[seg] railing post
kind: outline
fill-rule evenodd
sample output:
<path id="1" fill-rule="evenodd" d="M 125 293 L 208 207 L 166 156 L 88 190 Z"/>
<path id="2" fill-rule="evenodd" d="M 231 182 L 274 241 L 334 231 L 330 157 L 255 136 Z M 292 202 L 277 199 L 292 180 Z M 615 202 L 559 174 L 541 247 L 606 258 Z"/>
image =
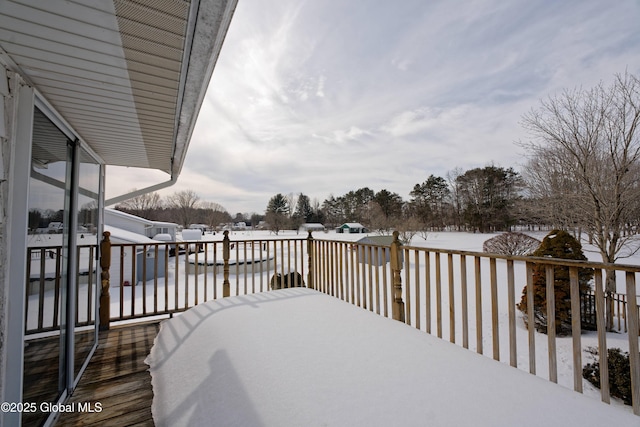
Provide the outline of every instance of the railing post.
<path id="1" fill-rule="evenodd" d="M 223 278 L 224 276 L 223 285 L 223 297 L 230 297 L 230 290 L 229 273 L 230 269 L 229 266 L 230 250 L 230 246 L 229 231 L 225 229 L 224 233 L 223 244 L 223 263 L 224 261 L 223 270 Z"/>
<path id="2" fill-rule="evenodd" d="M 100 257 L 101 279 L 101 288 L 99 312 L 99 330 L 109 330 L 110 324 L 110 280 L 111 252 L 110 231 L 103 231 L 103 239 L 100 244 Z"/>
<path id="3" fill-rule="evenodd" d="M 402 244 L 399 240 L 399 231 L 393 231 L 393 241 L 390 247 L 390 264 L 392 272 L 393 290 L 394 294 L 393 298 L 392 313 L 393 320 L 394 319 L 405 323 L 405 310 L 404 303 L 402 299 L 402 282 L 401 275 L 402 263 L 400 257 Z"/>
<path id="4" fill-rule="evenodd" d="M 309 289 L 314 289 L 313 276 L 314 269 L 313 262 L 313 248 L 314 244 L 311 229 L 308 232 L 307 242 L 308 264 L 308 276 L 307 281 Z"/>

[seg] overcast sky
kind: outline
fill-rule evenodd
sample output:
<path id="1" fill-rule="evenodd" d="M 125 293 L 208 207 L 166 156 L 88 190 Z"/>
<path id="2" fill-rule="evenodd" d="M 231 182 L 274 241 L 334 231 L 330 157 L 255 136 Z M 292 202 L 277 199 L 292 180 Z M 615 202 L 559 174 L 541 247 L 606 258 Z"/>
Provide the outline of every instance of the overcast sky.
<path id="1" fill-rule="evenodd" d="M 331 194 L 338 196 L 361 187 L 396 192 L 407 201 L 412 187 L 432 174 L 443 177 L 456 167 L 465 170 L 490 164 L 518 169 L 525 160 L 517 141 L 527 137 L 519 123 L 522 115 L 545 98 L 566 88 L 591 87 L 602 81 L 609 84 L 616 73 L 640 73 L 640 0 L 513 1 L 493 0 L 468 1 L 378 0 L 239 0 L 190 144 L 184 167 L 177 184 L 161 192 L 161 196 L 191 188 L 204 200 L 219 203 L 231 212 L 263 213 L 270 197 L 276 194 L 303 193 L 322 202 Z M 149 174 L 134 178 L 138 188 L 165 180 L 166 176 Z"/>

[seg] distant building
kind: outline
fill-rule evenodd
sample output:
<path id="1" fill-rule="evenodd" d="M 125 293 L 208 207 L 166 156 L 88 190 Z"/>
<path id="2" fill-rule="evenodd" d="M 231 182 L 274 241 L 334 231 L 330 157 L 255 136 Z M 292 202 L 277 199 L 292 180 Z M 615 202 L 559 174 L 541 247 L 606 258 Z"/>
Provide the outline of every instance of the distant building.
<path id="1" fill-rule="evenodd" d="M 319 223 L 303 223 L 299 228 L 300 231 L 323 231 L 325 230 L 325 226 L 323 224 Z"/>
<path id="2" fill-rule="evenodd" d="M 120 211 L 114 209 L 104 208 L 104 220 L 105 224 L 138 234 L 150 238 L 152 238 L 158 234 L 169 234 L 174 242 L 176 239 L 176 233 L 178 229 L 178 224 L 166 222 L 153 221 Z"/>
<path id="3" fill-rule="evenodd" d="M 131 231 L 108 225 L 105 225 L 105 230 L 111 233 L 110 239 L 113 244 L 125 244 L 128 246 L 113 246 L 111 250 L 111 256 L 112 260 L 116 260 L 123 259 L 122 274 L 121 278 L 119 269 L 114 270 L 110 277 L 111 285 L 117 287 L 128 282 L 128 285 L 135 285 L 139 282 L 153 279 L 155 277 L 164 277 L 165 267 L 166 262 L 165 253 L 166 247 L 161 245 L 157 245 L 157 261 L 155 262 L 156 254 L 156 244 L 162 242 Z M 135 249 L 135 273 L 132 261 L 132 253 Z M 146 248 L 142 245 L 153 245 Z M 157 270 L 154 269 L 156 262 L 157 262 Z M 146 268 L 142 266 L 146 263 Z"/>
<path id="4" fill-rule="evenodd" d="M 365 233 L 369 231 L 361 224 L 359 223 L 344 223 L 344 224 L 337 228 L 335 232 L 342 233 Z"/>
<path id="5" fill-rule="evenodd" d="M 366 245 L 374 245 L 378 247 L 362 246 L 357 246 L 357 256 L 358 262 L 365 264 L 370 264 L 376 266 L 380 266 L 390 261 L 390 247 L 394 236 L 388 235 L 386 236 L 368 236 L 358 240 L 358 243 Z M 400 260 L 403 261 L 403 254 L 400 250 Z"/>

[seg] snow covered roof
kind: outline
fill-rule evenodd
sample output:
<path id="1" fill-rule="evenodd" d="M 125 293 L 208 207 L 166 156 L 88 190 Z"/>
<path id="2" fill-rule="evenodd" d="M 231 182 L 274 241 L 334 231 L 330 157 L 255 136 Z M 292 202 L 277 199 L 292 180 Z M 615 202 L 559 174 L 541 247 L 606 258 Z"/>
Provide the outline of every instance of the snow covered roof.
<path id="1" fill-rule="evenodd" d="M 153 221 L 112 208 L 104 208 L 105 216 L 105 222 L 108 223 L 108 216 L 111 215 L 115 217 L 118 217 L 143 224 L 147 226 L 152 226 L 173 227 L 177 228 L 179 224 L 168 222 Z"/>
<path id="2" fill-rule="evenodd" d="M 362 224 L 358 223 L 345 223 L 339 228 L 365 228 Z"/>
<path id="3" fill-rule="evenodd" d="M 140 234 L 132 232 L 108 225 L 104 226 L 105 231 L 110 231 L 110 239 L 112 243 L 131 243 L 142 244 L 165 243 L 161 241 L 152 239 Z"/>
<path id="4" fill-rule="evenodd" d="M 301 229 L 314 230 L 322 230 L 326 227 L 322 224 L 320 223 L 303 223 L 300 227 Z"/>

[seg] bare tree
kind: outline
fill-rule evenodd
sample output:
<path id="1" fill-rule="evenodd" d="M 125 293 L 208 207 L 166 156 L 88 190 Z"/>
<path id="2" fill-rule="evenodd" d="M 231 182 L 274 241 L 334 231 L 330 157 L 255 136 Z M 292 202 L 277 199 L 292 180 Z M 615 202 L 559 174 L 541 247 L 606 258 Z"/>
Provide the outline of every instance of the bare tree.
<path id="1" fill-rule="evenodd" d="M 115 207 L 118 209 L 148 219 L 154 219 L 152 217 L 154 212 L 161 208 L 161 197 L 157 192 L 153 192 L 140 195 L 124 201 Z M 133 189 L 132 192 L 137 190 Z"/>
<path id="2" fill-rule="evenodd" d="M 506 232 L 487 240 L 483 244 L 483 252 L 490 253 L 494 253 L 506 255 L 519 256 L 531 255 L 540 245 L 540 241 L 523 233 L 517 232 Z"/>
<path id="3" fill-rule="evenodd" d="M 207 224 L 211 229 L 215 229 L 219 225 L 230 221 L 230 215 L 225 208 L 221 205 L 217 203 L 213 202 L 204 202 L 201 207 L 205 210 L 205 216 Z"/>
<path id="4" fill-rule="evenodd" d="M 528 166 L 530 179 L 529 184 L 535 194 L 547 195 L 556 216 L 566 215 L 567 219 L 584 228 L 601 255 L 603 262 L 613 263 L 620 258 L 634 253 L 640 248 L 635 234 L 626 233 L 628 224 L 637 221 L 636 208 L 640 199 L 640 188 L 637 181 L 640 175 L 640 81 L 637 77 L 627 74 L 618 75 L 610 88 L 601 84 L 590 90 L 577 89 L 543 101 L 538 109 L 534 109 L 523 117 L 523 125 L 533 138 L 526 146 L 531 152 L 531 160 Z M 606 289 L 607 294 L 615 293 L 615 278 L 613 272 L 607 272 Z M 608 323 L 613 320 L 608 309 L 607 317 Z"/>
<path id="5" fill-rule="evenodd" d="M 200 200 L 199 196 L 192 190 L 185 190 L 181 191 L 178 191 L 174 193 L 166 198 L 167 206 L 168 207 L 175 210 L 180 224 L 186 228 L 192 223 L 196 213 L 196 209 L 198 208 Z"/>

